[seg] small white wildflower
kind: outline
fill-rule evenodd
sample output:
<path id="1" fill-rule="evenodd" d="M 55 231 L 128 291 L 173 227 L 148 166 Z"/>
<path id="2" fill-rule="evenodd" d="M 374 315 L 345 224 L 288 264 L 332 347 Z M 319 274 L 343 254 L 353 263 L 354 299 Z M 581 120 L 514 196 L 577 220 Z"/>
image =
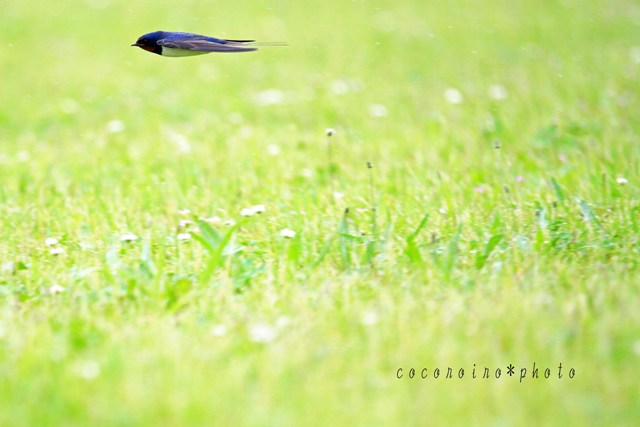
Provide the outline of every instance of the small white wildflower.
<path id="1" fill-rule="evenodd" d="M 440 208 L 438 212 L 443 215 L 447 215 L 447 209 L 445 208 Z"/>
<path id="2" fill-rule="evenodd" d="M 45 245 L 48 246 L 54 246 L 58 244 L 58 239 L 52 237 L 45 239 Z"/>
<path id="3" fill-rule="evenodd" d="M 618 177 L 616 180 L 616 182 L 620 185 L 624 185 L 628 184 L 628 180 L 626 178 L 622 177 Z"/>
<path id="4" fill-rule="evenodd" d="M 301 170 L 301 175 L 306 178 L 312 178 L 314 174 L 313 170 L 310 168 L 305 168 Z"/>
<path id="5" fill-rule="evenodd" d="M 266 208 L 265 205 L 255 205 L 250 209 L 253 209 L 254 213 L 260 214 L 266 212 Z"/>
<path id="6" fill-rule="evenodd" d="M 287 238 L 293 238 L 296 236 L 296 232 L 290 229 L 284 229 L 280 231 L 280 236 Z"/>
<path id="7" fill-rule="evenodd" d="M 60 294 L 64 292 L 65 292 L 65 288 L 61 286 L 56 284 L 57 285 L 53 285 L 49 288 L 48 293 L 52 295 Z"/>
<path id="8" fill-rule="evenodd" d="M 138 236 L 132 233 L 126 233 L 121 235 L 120 240 L 124 242 L 129 242 L 133 241 L 138 240 Z"/>
<path id="9" fill-rule="evenodd" d="M 444 93 L 444 96 L 447 102 L 448 102 L 455 105 L 460 104 L 463 102 L 463 96 L 461 92 L 457 89 L 455 88 L 447 88 Z"/>
<path id="10" fill-rule="evenodd" d="M 517 177 L 516 175 L 516 182 L 521 183 L 525 181 L 525 178 L 522 176 L 518 175 Z"/>
<path id="11" fill-rule="evenodd" d="M 201 231 L 199 227 L 193 227 L 191 230 L 192 233 L 200 233 L 200 231 Z"/>
<path id="12" fill-rule="evenodd" d="M 191 239 L 191 234 L 187 232 L 185 233 L 180 233 L 176 235 L 177 240 L 183 241 Z"/>
<path id="13" fill-rule="evenodd" d="M 325 132 L 327 136 L 333 136 L 335 134 L 335 130 L 332 128 L 327 128 Z"/>
<path id="14" fill-rule="evenodd" d="M 377 118 L 385 117 L 388 115 L 388 111 L 386 107 L 384 105 L 380 104 L 373 104 L 369 106 L 369 115 L 373 117 L 379 117 Z"/>
<path id="15" fill-rule="evenodd" d="M 228 226 L 233 226 L 237 223 L 234 220 L 230 219 L 225 221 L 224 220 L 223 225 Z"/>
<path id="16" fill-rule="evenodd" d="M 183 228 L 188 227 L 188 226 L 193 224 L 193 221 L 189 220 L 180 220 L 179 223 L 179 228 Z"/>
<path id="17" fill-rule="evenodd" d="M 378 321 L 378 316 L 376 312 L 372 311 L 368 311 L 363 314 L 361 321 L 366 326 L 370 326 L 375 325 Z"/>
<path id="18" fill-rule="evenodd" d="M 277 331 L 272 326 L 265 324 L 258 324 L 252 325 L 249 329 L 249 335 L 250 339 L 254 342 L 263 343 L 268 343 L 274 340 L 277 336 Z"/>
<path id="19" fill-rule="evenodd" d="M 254 215 L 256 213 L 253 208 L 243 208 L 241 211 L 240 215 L 245 217 L 249 217 Z"/>
<path id="20" fill-rule="evenodd" d="M 340 192 L 335 192 L 334 191 L 333 196 L 336 199 L 340 199 L 344 198 L 344 193 Z"/>
<path id="21" fill-rule="evenodd" d="M 271 144 L 267 146 L 267 153 L 271 156 L 277 156 L 280 154 L 280 150 L 279 146 L 274 144 Z"/>
<path id="22" fill-rule="evenodd" d="M 59 255 L 63 253 L 64 253 L 64 248 L 60 247 L 55 247 L 50 250 L 50 254 L 53 255 Z"/>
<path id="23" fill-rule="evenodd" d="M 180 209 L 179 211 L 178 209 L 178 214 L 181 215 L 188 215 L 192 212 L 191 211 L 190 209 Z"/>
<path id="24" fill-rule="evenodd" d="M 120 120 L 112 120 L 107 123 L 106 129 L 107 127 L 107 132 L 112 133 L 118 133 L 124 131 L 125 127 L 124 123 Z"/>
<path id="25" fill-rule="evenodd" d="M 214 325 L 211 329 L 211 335 L 218 337 L 224 336 L 225 335 L 227 331 L 227 327 L 226 326 L 222 324 L 217 324 L 219 325 Z"/>
<path id="26" fill-rule="evenodd" d="M 494 85 L 490 85 L 488 89 L 488 93 L 489 97 L 495 100 L 502 100 L 506 99 L 508 95 L 505 87 L 501 85 L 497 84 L 492 84 Z"/>

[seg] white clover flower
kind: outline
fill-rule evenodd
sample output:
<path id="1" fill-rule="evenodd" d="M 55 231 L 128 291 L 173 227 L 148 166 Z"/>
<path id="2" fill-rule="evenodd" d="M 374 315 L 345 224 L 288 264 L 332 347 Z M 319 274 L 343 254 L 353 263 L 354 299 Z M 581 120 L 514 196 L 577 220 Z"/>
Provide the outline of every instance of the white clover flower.
<path id="1" fill-rule="evenodd" d="M 64 248 L 60 247 L 55 247 L 50 250 L 50 254 L 53 255 L 59 255 L 63 253 L 64 253 Z"/>
<path id="2" fill-rule="evenodd" d="M 191 234 L 187 232 L 185 233 L 180 233 L 176 235 L 177 240 L 183 241 L 191 239 Z"/>
<path id="3" fill-rule="evenodd" d="M 255 213 L 260 214 L 266 212 L 266 208 L 265 205 L 255 205 L 251 208 L 254 212 Z"/>
<path id="4" fill-rule="evenodd" d="M 183 215 L 188 215 L 192 212 L 191 211 L 190 209 L 180 209 L 179 211 L 178 209 L 178 214 Z"/>
<path id="5" fill-rule="evenodd" d="M 241 211 L 240 215 L 245 217 L 249 217 L 254 215 L 256 213 L 253 208 L 243 208 Z"/>
<path id="6" fill-rule="evenodd" d="M 129 242 L 138 240 L 139 237 L 136 235 L 132 233 L 126 233 L 121 235 L 120 240 L 124 242 Z"/>
<path id="7" fill-rule="evenodd" d="M 618 177 L 616 180 L 616 182 L 620 185 L 624 185 L 628 184 L 628 180 L 626 178 L 622 177 Z"/>
<path id="8" fill-rule="evenodd" d="M 54 246 L 58 244 L 58 239 L 52 237 L 45 239 L 45 245 L 48 246 Z"/>
<path id="9" fill-rule="evenodd" d="M 296 236 L 296 232 L 290 229 L 284 229 L 280 231 L 280 236 L 287 238 L 293 238 Z"/>
<path id="10" fill-rule="evenodd" d="M 226 326 L 222 324 L 217 324 L 219 325 L 214 325 L 211 329 L 211 335 L 218 337 L 224 336 L 225 335 L 227 331 L 227 327 Z"/>
<path id="11" fill-rule="evenodd" d="M 48 293 L 52 295 L 60 294 L 64 292 L 65 292 L 65 288 L 59 285 L 54 285 L 49 288 Z"/>
<path id="12" fill-rule="evenodd" d="M 261 343 L 268 343 L 273 341 L 277 337 L 277 333 L 276 329 L 271 326 L 267 324 L 254 324 L 249 329 L 249 336 L 251 341 Z"/>
<path id="13" fill-rule="evenodd" d="M 461 92 L 457 89 L 455 88 L 447 88 L 444 93 L 444 96 L 447 102 L 448 102 L 455 105 L 460 104 L 463 102 L 463 96 Z"/>

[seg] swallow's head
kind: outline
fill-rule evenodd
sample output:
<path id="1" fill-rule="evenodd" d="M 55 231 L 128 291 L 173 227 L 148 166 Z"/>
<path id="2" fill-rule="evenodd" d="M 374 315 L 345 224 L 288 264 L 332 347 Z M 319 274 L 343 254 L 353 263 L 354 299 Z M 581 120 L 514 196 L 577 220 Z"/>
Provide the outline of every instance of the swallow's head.
<path id="1" fill-rule="evenodd" d="M 162 53 L 162 47 L 157 44 L 158 41 L 163 38 L 163 31 L 157 31 L 155 32 L 146 34 L 138 38 L 138 40 L 130 46 L 136 46 L 148 51 L 154 53 L 161 55 Z"/>

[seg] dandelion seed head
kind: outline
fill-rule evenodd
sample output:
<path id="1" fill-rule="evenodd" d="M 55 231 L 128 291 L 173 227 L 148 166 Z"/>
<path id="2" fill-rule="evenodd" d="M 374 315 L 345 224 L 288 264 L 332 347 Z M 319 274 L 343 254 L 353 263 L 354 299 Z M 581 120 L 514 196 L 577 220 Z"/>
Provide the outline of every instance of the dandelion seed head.
<path id="1" fill-rule="evenodd" d="M 284 229 L 280 231 L 280 236 L 282 237 L 289 238 L 293 238 L 296 236 L 296 232 L 290 229 Z"/>

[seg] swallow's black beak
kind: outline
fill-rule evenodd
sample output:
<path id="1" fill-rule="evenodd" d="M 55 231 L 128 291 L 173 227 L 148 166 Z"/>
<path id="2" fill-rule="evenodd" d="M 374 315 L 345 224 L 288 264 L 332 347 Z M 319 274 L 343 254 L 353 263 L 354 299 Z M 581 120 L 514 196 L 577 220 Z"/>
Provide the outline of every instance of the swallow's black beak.
<path id="1" fill-rule="evenodd" d="M 137 44 L 137 42 L 131 45 L 132 46 L 139 46 L 141 45 Z"/>

